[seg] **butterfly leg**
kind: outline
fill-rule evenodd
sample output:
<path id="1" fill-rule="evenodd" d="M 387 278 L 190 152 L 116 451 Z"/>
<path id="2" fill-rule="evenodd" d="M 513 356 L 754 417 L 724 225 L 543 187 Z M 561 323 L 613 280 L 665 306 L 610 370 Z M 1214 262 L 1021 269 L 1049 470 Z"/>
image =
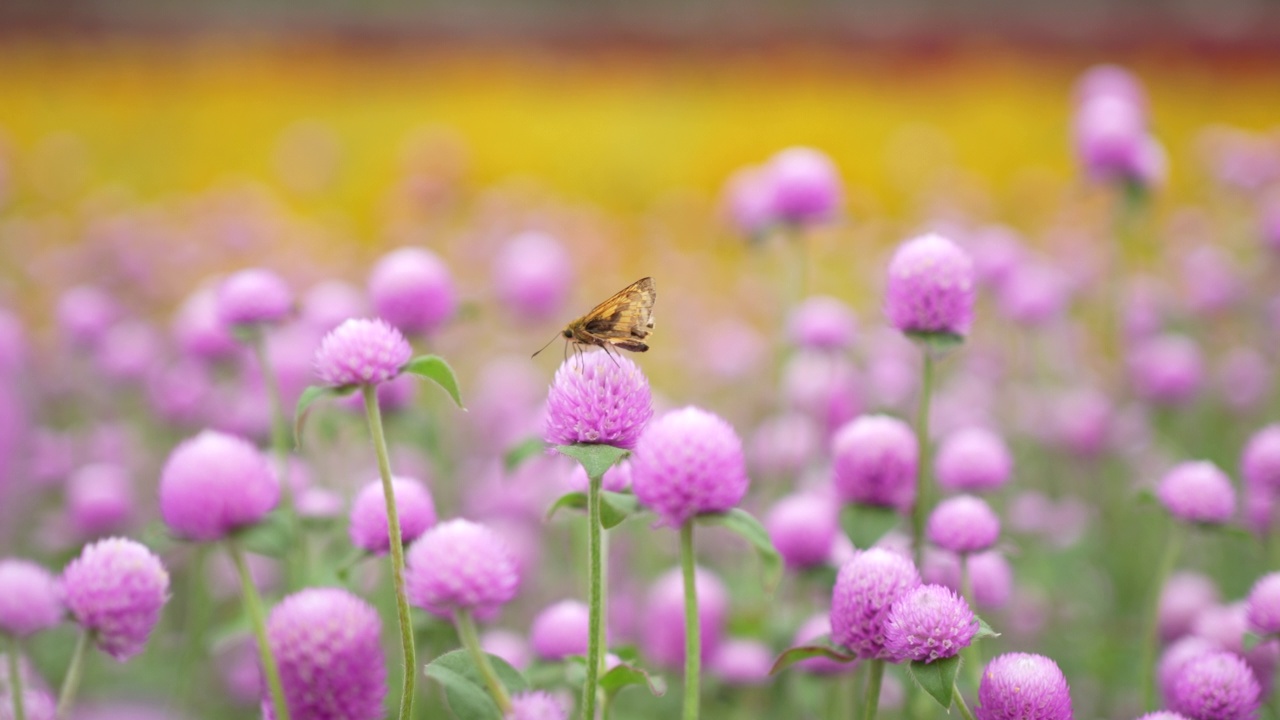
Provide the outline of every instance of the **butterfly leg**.
<path id="1" fill-rule="evenodd" d="M 616 351 L 611 351 L 608 343 L 601 344 L 601 347 L 610 358 L 614 362 L 615 366 L 620 368 L 620 365 L 617 360 Z"/>

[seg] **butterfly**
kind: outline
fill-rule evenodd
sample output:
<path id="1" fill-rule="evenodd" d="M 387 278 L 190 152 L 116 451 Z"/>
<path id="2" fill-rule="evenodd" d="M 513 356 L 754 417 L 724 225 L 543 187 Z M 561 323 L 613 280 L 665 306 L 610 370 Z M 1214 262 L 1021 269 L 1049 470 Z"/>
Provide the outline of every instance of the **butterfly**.
<path id="1" fill-rule="evenodd" d="M 596 345 L 609 352 L 610 347 L 636 352 L 646 352 L 650 347 L 644 342 L 654 326 L 652 311 L 656 296 L 653 277 L 645 277 L 633 283 L 598 305 L 585 315 L 569 323 L 559 335 L 575 346 L 575 351 L 584 345 Z M 556 338 L 552 338 L 543 348 L 533 354 L 534 358 Z"/>

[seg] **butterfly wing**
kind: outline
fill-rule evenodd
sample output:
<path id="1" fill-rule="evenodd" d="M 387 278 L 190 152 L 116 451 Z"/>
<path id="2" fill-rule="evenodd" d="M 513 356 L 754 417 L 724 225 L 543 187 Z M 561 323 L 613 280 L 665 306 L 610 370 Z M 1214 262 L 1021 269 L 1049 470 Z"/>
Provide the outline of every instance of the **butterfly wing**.
<path id="1" fill-rule="evenodd" d="M 634 352 L 645 352 L 649 346 L 642 341 L 651 333 L 653 326 L 652 309 L 657 296 L 653 278 L 645 277 L 628 286 L 600 304 L 581 319 L 581 333 L 590 339 L 589 344 L 603 345 L 607 344 Z"/>

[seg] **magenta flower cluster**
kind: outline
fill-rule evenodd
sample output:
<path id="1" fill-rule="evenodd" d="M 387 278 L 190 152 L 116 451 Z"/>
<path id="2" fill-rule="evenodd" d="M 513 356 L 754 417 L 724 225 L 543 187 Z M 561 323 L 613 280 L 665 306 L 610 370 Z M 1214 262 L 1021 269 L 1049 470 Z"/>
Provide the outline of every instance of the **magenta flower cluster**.
<path id="1" fill-rule="evenodd" d="M 652 416 L 652 400 L 648 380 L 638 366 L 628 358 L 613 356 L 602 351 L 585 353 L 566 360 L 557 371 L 547 397 L 544 436 L 547 442 L 556 445 L 578 444 L 605 444 L 628 449 L 634 447 L 643 429 Z"/>
<path id="2" fill-rule="evenodd" d="M 316 375 L 327 385 L 338 387 L 357 385 L 376 385 L 390 381 L 399 374 L 412 355 L 412 349 L 399 330 L 379 319 L 348 319 L 325 336 L 316 352 L 314 363 Z"/>

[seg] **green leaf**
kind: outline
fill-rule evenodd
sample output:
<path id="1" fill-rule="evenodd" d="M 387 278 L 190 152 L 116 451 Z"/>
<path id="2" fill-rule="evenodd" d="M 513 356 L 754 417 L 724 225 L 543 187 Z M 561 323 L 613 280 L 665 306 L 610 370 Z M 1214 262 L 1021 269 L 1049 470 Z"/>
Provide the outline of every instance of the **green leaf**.
<path id="1" fill-rule="evenodd" d="M 616 526 L 641 509 L 637 500 L 631 494 L 601 491 L 601 525 L 606 529 L 610 529 Z M 588 511 L 588 498 L 585 492 L 576 491 L 562 495 L 556 500 L 548 511 L 546 517 L 549 521 L 559 510 L 566 508 L 584 511 Z"/>
<path id="2" fill-rule="evenodd" d="M 283 558 L 290 550 L 295 542 L 296 530 L 292 515 L 284 510 L 275 510 L 267 515 L 260 522 L 236 530 L 233 535 L 245 550 L 257 554 L 275 558 Z"/>
<path id="3" fill-rule="evenodd" d="M 503 462 L 505 472 L 509 473 L 518 467 L 525 461 L 543 452 L 546 447 L 545 443 L 541 438 L 530 437 L 509 449 L 504 455 Z"/>
<path id="4" fill-rule="evenodd" d="M 440 656 L 425 666 L 425 674 L 440 683 L 444 690 L 449 707 L 459 720 L 502 720 L 502 716 L 495 702 L 490 695 L 478 669 L 465 649 L 458 649 Z M 500 680 L 509 693 L 519 693 L 529 688 L 526 682 L 517 670 L 500 658 L 488 653 L 488 658 Z"/>
<path id="5" fill-rule="evenodd" d="M 870 548 L 901 521 L 901 517 L 897 511 L 891 508 L 852 503 L 844 506 L 840 514 L 840 522 L 842 529 L 856 548 L 861 549 Z"/>
<path id="6" fill-rule="evenodd" d="M 404 366 L 403 371 L 434 381 L 447 392 L 459 408 L 463 407 L 456 375 L 450 365 L 441 357 L 434 355 L 424 355 L 413 358 Z"/>
<path id="7" fill-rule="evenodd" d="M 982 617 L 976 617 L 979 624 L 979 629 L 970 642 L 975 642 L 984 638 L 989 638 L 1000 637 L 1000 633 L 994 631 L 988 623 Z"/>
<path id="8" fill-rule="evenodd" d="M 776 674 L 798 662 L 817 657 L 824 657 L 842 663 L 850 663 L 856 661 L 856 656 L 843 653 L 833 647 L 825 645 L 804 645 L 790 648 L 784 651 L 775 661 L 770 671 L 770 675 Z"/>
<path id="9" fill-rule="evenodd" d="M 626 687 L 636 685 L 646 686 L 651 694 L 657 698 L 665 695 L 667 688 L 665 681 L 659 675 L 651 675 L 642 669 L 629 663 L 622 662 L 609 670 L 600 677 L 599 686 L 608 694 L 612 695 Z"/>
<path id="10" fill-rule="evenodd" d="M 1247 652 L 1256 648 L 1265 639 L 1252 631 L 1248 631 L 1243 635 L 1242 642 L 1242 649 Z"/>
<path id="11" fill-rule="evenodd" d="M 546 519 L 550 521 L 556 512 L 564 508 L 586 511 L 588 506 L 588 500 L 586 492 L 575 492 L 567 493 L 559 497 L 553 504 L 546 514 Z"/>
<path id="12" fill-rule="evenodd" d="M 560 445 L 554 447 L 557 451 L 578 461 L 582 466 L 590 478 L 602 478 L 605 472 L 615 464 L 629 455 L 631 451 L 610 445 L 596 444 L 580 444 Z"/>
<path id="13" fill-rule="evenodd" d="M 908 670 L 919 686 L 938 702 L 945 710 L 949 710 L 952 703 L 955 681 L 960 665 L 959 655 L 927 663 L 919 661 L 912 661 L 908 666 Z"/>
<path id="14" fill-rule="evenodd" d="M 347 395 L 359 388 L 353 385 L 339 387 L 319 386 L 311 386 L 305 389 L 299 398 L 295 411 L 294 424 L 294 431 L 295 449 L 302 447 L 302 433 L 304 424 L 311 405 L 322 397 L 338 397 Z"/>
<path id="15" fill-rule="evenodd" d="M 744 538 L 754 546 L 761 561 L 766 592 L 771 594 L 780 582 L 783 571 L 783 562 L 781 556 L 773 545 L 765 528 L 749 513 L 739 508 L 733 508 L 727 512 L 699 515 L 697 519 L 701 523 L 720 525 Z"/>
<path id="16" fill-rule="evenodd" d="M 1141 505 L 1158 505 L 1159 501 L 1157 496 L 1151 488 L 1141 488 L 1134 494 L 1134 503 Z"/>

